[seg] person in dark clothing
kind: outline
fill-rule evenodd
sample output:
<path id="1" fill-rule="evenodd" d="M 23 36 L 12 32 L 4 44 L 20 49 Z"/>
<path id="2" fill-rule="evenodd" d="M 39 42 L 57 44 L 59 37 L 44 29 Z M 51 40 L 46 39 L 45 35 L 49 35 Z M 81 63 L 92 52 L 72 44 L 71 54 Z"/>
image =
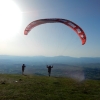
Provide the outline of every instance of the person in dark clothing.
<path id="1" fill-rule="evenodd" d="M 48 72 L 49 78 L 51 73 L 51 68 L 53 68 L 53 66 L 48 66 L 47 64 Z"/>
<path id="2" fill-rule="evenodd" d="M 24 75 L 24 71 L 26 66 L 25 65 L 24 63 L 22 66 L 22 75 Z"/>

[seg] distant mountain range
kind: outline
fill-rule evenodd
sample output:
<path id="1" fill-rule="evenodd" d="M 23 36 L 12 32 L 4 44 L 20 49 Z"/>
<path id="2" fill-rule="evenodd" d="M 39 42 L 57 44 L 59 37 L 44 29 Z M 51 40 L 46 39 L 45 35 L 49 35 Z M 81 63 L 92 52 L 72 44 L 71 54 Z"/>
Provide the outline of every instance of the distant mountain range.
<path id="1" fill-rule="evenodd" d="M 21 69 L 23 62 L 26 66 L 25 70 L 25 74 L 38 75 L 47 76 L 48 74 L 46 66 L 49 65 L 53 65 L 52 74 L 52 76 L 61 77 L 65 76 L 77 79 L 81 81 L 85 79 L 95 79 L 100 80 L 100 57 L 94 57 L 96 58 L 88 57 L 82 57 L 78 58 L 66 56 L 57 56 L 53 57 L 37 56 L 30 57 L 28 56 L 14 56 L 0 55 L 0 74 L 5 74 L 3 73 L 12 74 L 21 74 Z"/>
<path id="2" fill-rule="evenodd" d="M 78 58 L 66 56 L 56 56 L 52 57 L 38 56 L 12 56 L 4 55 L 0 55 L 0 62 L 18 62 L 22 63 L 26 62 L 41 63 L 61 63 L 59 64 L 63 63 L 62 64 L 77 63 L 100 63 L 100 57 L 82 57 Z"/>

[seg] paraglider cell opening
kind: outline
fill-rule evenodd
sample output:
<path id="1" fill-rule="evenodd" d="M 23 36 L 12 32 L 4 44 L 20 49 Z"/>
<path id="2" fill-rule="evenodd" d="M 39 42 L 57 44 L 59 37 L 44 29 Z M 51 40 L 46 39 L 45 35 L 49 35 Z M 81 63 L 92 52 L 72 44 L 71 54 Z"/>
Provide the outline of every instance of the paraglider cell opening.
<path id="1" fill-rule="evenodd" d="M 76 29 L 78 33 L 81 33 L 81 30 L 80 29 Z"/>
<path id="2" fill-rule="evenodd" d="M 85 36 L 81 35 L 79 36 L 82 38 Z"/>
<path id="3" fill-rule="evenodd" d="M 69 22 L 68 24 L 74 28 L 76 27 L 73 23 Z"/>
<path id="4" fill-rule="evenodd" d="M 63 22 L 69 22 L 67 20 L 63 19 L 59 20 Z"/>

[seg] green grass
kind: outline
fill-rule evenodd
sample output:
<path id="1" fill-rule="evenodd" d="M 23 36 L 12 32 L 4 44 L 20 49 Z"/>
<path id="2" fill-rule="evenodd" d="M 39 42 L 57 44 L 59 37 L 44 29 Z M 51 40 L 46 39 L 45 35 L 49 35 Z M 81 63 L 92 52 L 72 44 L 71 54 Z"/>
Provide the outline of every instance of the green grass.
<path id="1" fill-rule="evenodd" d="M 59 77 L 60 78 L 55 77 L 39 76 L 34 76 L 30 75 L 26 76 L 18 75 L 1 74 L 0 77 L 0 100 L 100 100 L 100 80 L 86 80 L 82 82 L 79 82 L 75 80 L 69 78 L 65 78 Z M 16 82 L 17 81 L 19 82 Z"/>

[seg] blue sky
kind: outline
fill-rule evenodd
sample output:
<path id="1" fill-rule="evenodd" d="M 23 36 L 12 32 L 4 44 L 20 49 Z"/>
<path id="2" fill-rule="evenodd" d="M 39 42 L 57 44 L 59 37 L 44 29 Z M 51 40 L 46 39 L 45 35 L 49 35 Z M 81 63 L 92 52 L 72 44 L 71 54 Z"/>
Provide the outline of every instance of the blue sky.
<path id="1" fill-rule="evenodd" d="M 0 42 L 1 48 L 0 55 L 15 55 L 34 56 L 38 55 L 49 56 L 56 56 L 60 55 L 76 57 L 100 57 L 100 0 L 13 0 L 20 9 L 22 13 L 22 22 L 18 35 L 12 39 L 11 39 L 8 41 L 6 40 L 1 43 Z M 40 18 L 62 18 L 70 20 L 74 22 L 80 26 L 84 31 L 86 35 L 87 39 L 86 44 L 84 45 L 81 44 L 81 41 L 77 35 L 73 30 L 66 26 L 60 23 L 54 24 L 56 23 L 49 24 L 45 24 L 35 27 L 26 37 L 24 34 L 24 30 L 27 25 L 31 22 L 38 19 L 42 19 Z M 5 48 L 4 46 L 5 44 Z"/>

